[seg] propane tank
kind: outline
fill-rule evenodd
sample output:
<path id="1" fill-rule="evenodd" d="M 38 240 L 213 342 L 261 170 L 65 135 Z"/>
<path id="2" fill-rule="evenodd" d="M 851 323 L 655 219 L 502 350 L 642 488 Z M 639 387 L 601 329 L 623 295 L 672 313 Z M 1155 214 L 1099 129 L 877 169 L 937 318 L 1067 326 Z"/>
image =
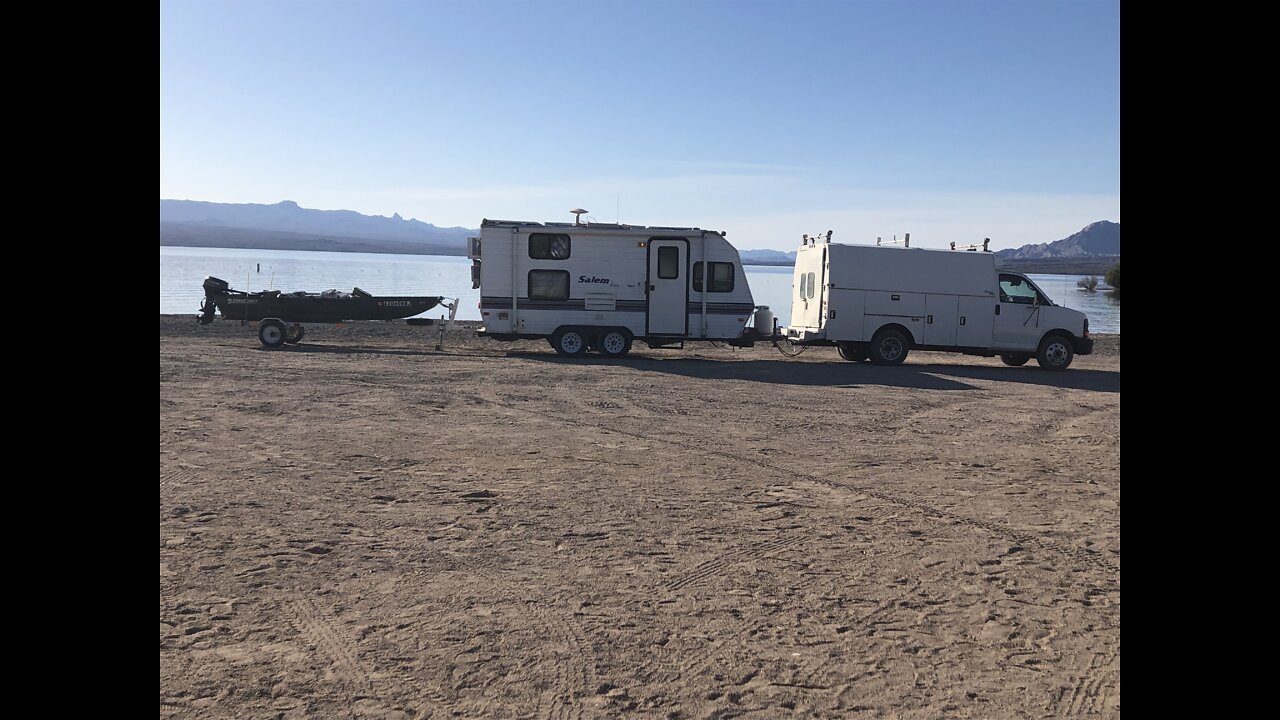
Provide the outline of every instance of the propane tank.
<path id="1" fill-rule="evenodd" d="M 764 337 L 771 336 L 774 331 L 774 315 L 768 306 L 757 306 L 754 316 L 754 326 L 758 335 Z"/>

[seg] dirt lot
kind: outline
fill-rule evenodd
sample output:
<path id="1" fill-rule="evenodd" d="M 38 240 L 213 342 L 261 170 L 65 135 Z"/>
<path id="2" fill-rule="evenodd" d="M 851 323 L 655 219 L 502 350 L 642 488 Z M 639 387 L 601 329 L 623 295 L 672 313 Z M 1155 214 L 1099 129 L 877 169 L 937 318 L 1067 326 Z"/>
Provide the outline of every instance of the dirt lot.
<path id="1" fill-rule="evenodd" d="M 254 328 L 223 321 L 201 328 L 184 315 L 160 320 L 160 701 L 162 717 L 361 718 L 1013 718 L 1120 713 L 1120 337 L 1100 336 L 1098 350 L 1063 373 L 1003 366 L 999 360 L 916 352 L 899 369 L 854 364 L 821 347 L 789 360 L 767 345 L 746 351 L 693 344 L 684 351 L 638 349 L 627 360 L 559 359 L 544 342 L 504 344 L 456 331 L 436 353 L 434 330 L 381 322 L 312 329 L 301 347 L 261 350 Z"/>

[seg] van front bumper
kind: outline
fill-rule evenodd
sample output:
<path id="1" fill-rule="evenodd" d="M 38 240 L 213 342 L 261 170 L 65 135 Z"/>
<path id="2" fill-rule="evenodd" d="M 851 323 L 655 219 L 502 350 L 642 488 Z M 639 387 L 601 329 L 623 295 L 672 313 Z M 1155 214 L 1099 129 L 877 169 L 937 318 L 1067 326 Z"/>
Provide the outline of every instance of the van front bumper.
<path id="1" fill-rule="evenodd" d="M 1092 338 L 1085 337 L 1083 338 L 1078 337 L 1073 339 L 1073 345 L 1074 353 L 1078 355 L 1087 355 L 1092 353 L 1094 348 L 1094 342 Z"/>

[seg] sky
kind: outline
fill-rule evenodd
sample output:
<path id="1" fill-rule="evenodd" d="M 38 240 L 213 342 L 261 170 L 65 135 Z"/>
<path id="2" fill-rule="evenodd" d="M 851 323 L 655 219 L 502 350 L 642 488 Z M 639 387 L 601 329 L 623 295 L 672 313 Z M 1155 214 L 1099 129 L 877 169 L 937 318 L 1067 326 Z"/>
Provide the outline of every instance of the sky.
<path id="1" fill-rule="evenodd" d="M 912 246 L 939 247 L 992 240 L 992 250 L 1061 239 L 1098 220 L 1120 221 L 1120 6 L 1117 0 L 163 0 L 160 4 L 160 197 L 231 203 L 297 202 L 304 207 L 413 218 L 441 226 L 479 227 L 481 219 L 572 221 L 571 208 L 586 208 L 594 221 L 721 229 L 738 248 L 795 249 L 802 235 L 832 231 L 837 242 L 867 242 L 912 233 Z"/>

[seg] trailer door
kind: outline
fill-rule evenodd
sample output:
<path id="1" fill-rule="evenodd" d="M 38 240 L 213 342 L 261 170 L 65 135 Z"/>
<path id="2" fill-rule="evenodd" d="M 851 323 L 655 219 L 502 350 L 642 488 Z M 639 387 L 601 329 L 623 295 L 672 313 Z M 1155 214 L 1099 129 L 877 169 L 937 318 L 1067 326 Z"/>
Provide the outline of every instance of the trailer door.
<path id="1" fill-rule="evenodd" d="M 690 281 L 688 277 L 688 240 L 683 238 L 673 239 L 651 238 L 648 245 L 647 316 L 647 334 L 686 336 L 688 319 L 687 305 Z"/>

